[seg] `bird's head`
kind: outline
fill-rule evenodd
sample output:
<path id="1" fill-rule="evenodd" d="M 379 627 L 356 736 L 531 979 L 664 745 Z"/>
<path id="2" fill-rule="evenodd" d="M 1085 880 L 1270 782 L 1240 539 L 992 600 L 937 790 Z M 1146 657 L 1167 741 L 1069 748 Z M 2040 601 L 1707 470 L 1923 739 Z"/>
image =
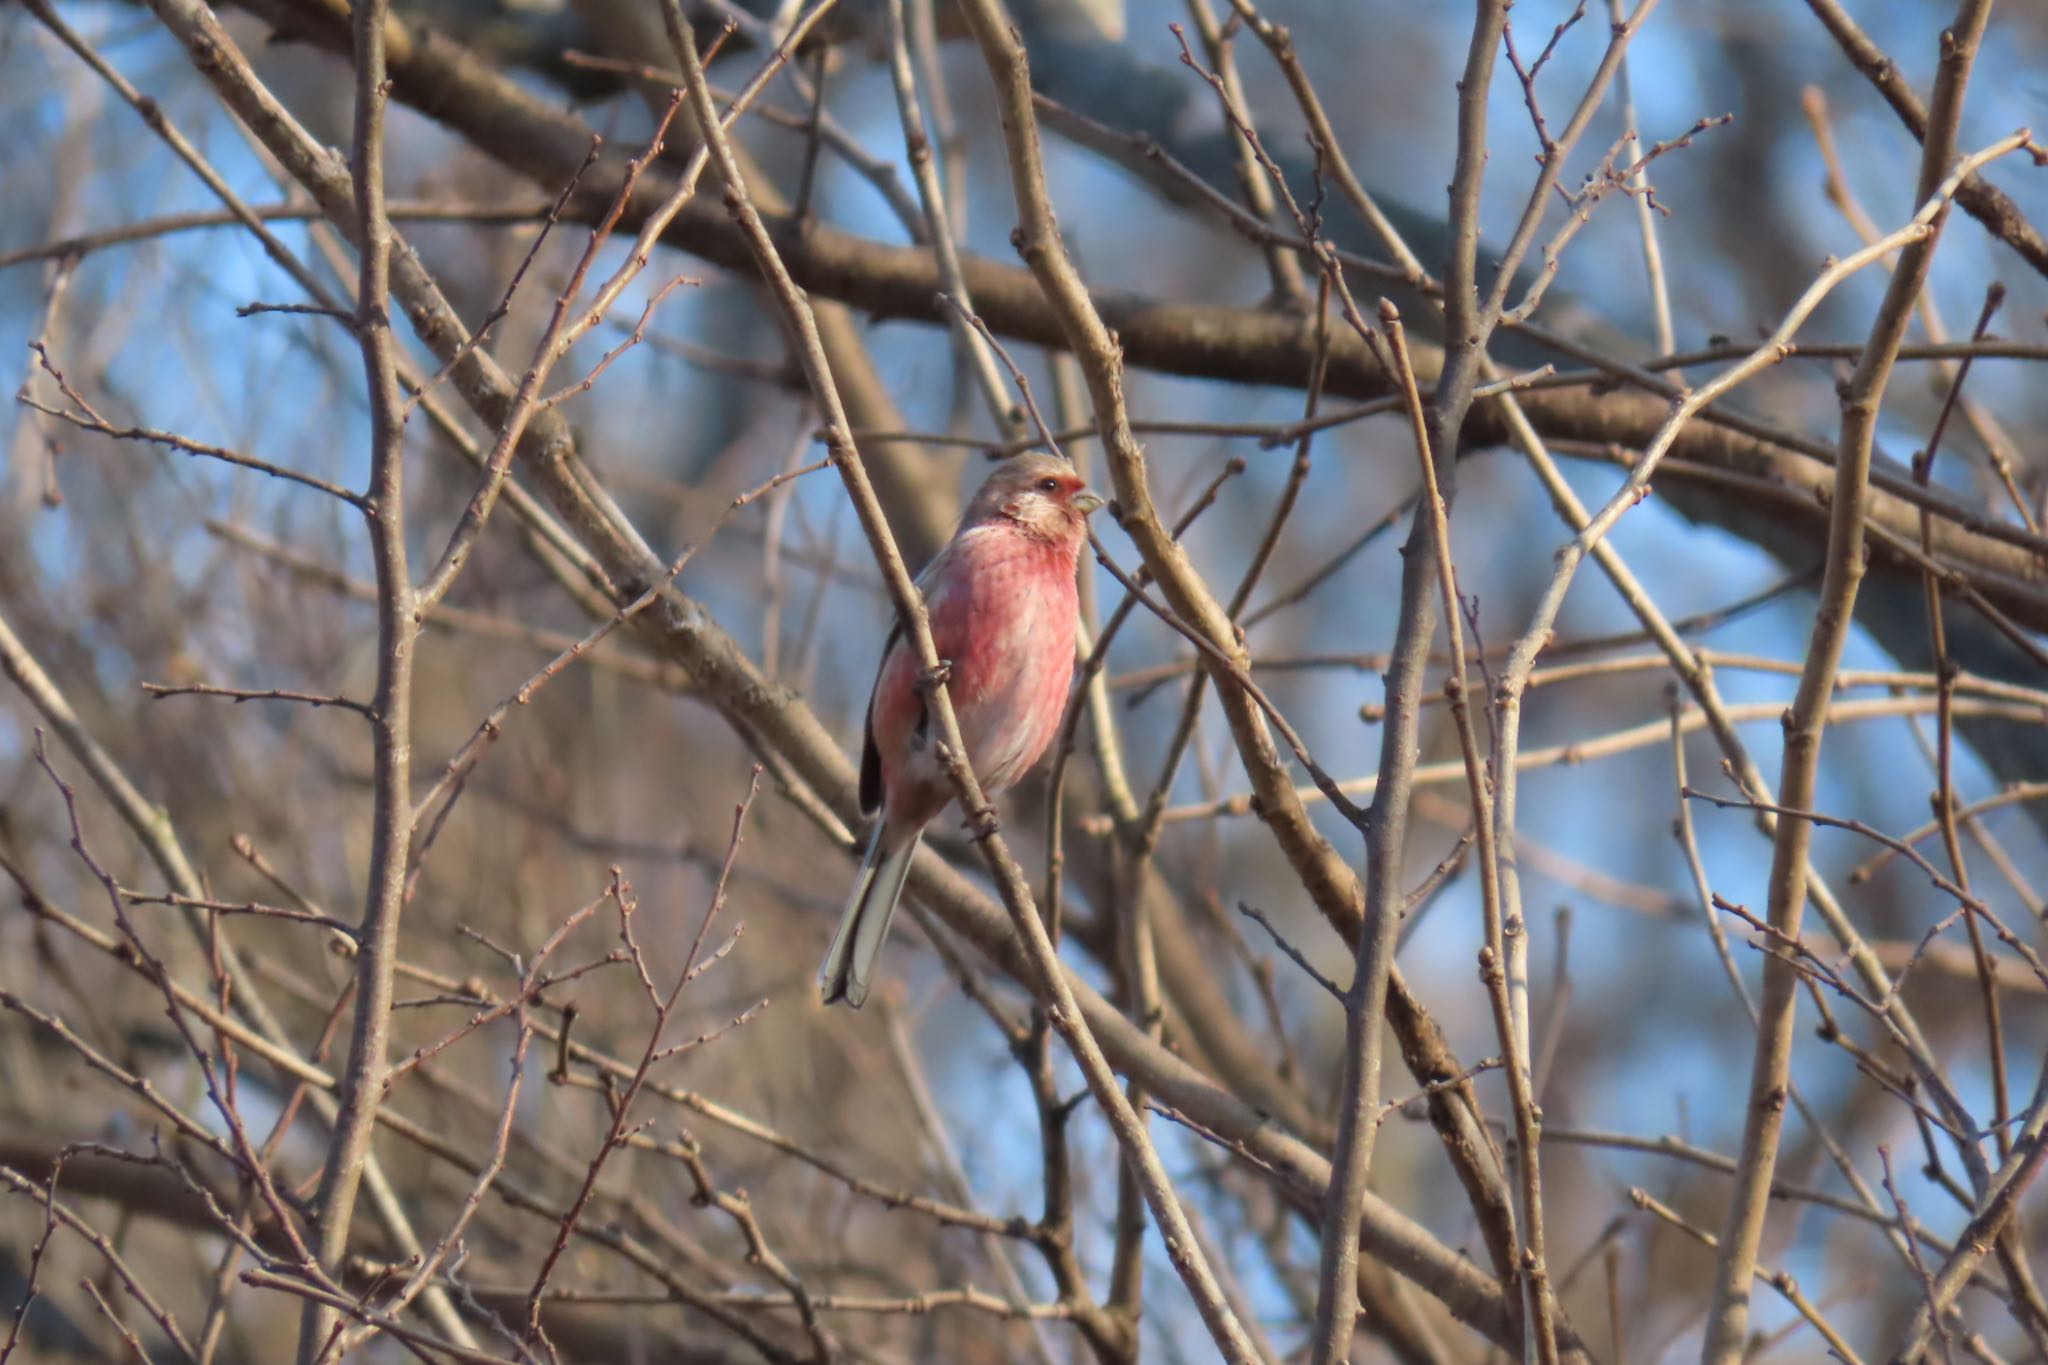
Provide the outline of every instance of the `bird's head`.
<path id="1" fill-rule="evenodd" d="M 1027 453 L 1003 461 L 991 472 L 969 506 L 966 521 L 970 525 L 1008 522 L 1047 540 L 1078 542 L 1084 535 L 1087 515 L 1103 505 L 1103 499 L 1088 489 L 1083 478 L 1065 460 L 1047 454 Z"/>

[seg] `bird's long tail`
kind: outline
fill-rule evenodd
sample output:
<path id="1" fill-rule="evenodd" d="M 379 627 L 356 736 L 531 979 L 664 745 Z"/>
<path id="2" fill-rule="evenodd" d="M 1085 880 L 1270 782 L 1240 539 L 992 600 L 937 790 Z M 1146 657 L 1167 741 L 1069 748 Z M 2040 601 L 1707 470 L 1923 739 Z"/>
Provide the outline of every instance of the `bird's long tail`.
<path id="1" fill-rule="evenodd" d="M 920 829 L 891 849 L 883 847 L 892 833 L 884 821 L 876 829 L 818 977 L 824 1003 L 843 1002 L 858 1009 L 867 997 L 873 972 L 923 834 Z"/>

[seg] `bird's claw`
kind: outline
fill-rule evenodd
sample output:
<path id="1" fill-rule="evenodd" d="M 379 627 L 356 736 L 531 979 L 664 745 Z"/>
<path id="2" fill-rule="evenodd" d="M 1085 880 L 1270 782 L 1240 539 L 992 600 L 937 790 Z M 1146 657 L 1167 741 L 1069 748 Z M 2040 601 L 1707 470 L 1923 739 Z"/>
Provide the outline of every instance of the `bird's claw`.
<path id="1" fill-rule="evenodd" d="M 923 688 L 928 691 L 934 690 L 950 682 L 953 671 L 952 660 L 941 658 L 933 668 L 926 671 L 922 681 Z"/>

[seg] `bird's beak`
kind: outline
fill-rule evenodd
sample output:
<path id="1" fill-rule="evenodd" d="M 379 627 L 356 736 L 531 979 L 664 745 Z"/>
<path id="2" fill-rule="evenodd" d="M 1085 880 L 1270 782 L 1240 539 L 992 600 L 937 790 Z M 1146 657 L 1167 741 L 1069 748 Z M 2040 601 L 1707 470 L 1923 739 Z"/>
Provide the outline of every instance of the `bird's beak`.
<path id="1" fill-rule="evenodd" d="M 1091 514 L 1105 505 L 1105 499 L 1091 491 L 1084 489 L 1073 495 L 1072 503 L 1084 516 Z"/>

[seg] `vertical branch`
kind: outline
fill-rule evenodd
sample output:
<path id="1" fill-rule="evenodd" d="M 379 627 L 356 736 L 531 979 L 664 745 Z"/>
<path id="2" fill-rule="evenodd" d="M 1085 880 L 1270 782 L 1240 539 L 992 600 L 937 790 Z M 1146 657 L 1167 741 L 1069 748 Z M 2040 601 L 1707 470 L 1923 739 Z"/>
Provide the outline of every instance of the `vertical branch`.
<path id="1" fill-rule="evenodd" d="M 1646 192 L 1647 182 L 1642 167 L 1641 137 L 1628 60 L 1624 53 L 1616 78 L 1626 134 L 1624 154 L 1631 171 L 1627 179 L 1637 218 L 1651 300 L 1655 346 L 1659 355 L 1671 355 L 1676 349 L 1674 322 L 1656 223 L 1657 209 Z M 1610 23 L 1619 28 L 1625 21 L 1622 0 L 1608 0 Z"/>
<path id="2" fill-rule="evenodd" d="M 901 1013 L 884 1000 L 882 1006 L 891 1057 L 912 1100 L 913 1109 L 943 1183 L 946 1196 L 965 1208 L 973 1206 L 973 1193 L 967 1173 L 934 1098 L 924 1068 L 906 1028 Z M 980 1238 L 1003 1290 L 1013 1304 L 1026 1305 L 1032 1300 L 1005 1238 L 985 1229 Z M 1055 1358 L 1044 1319 L 1031 1319 L 1028 1325 L 1032 1353 L 1040 1365 L 1055 1365 Z"/>
<path id="3" fill-rule="evenodd" d="M 947 229 L 955 242 L 966 239 L 968 228 L 967 160 L 969 148 L 949 92 L 940 60 L 933 0 L 910 0 L 909 34 L 916 67 L 921 74 L 923 90 L 930 105 L 931 125 L 936 137 L 942 188 L 945 194 L 948 216 Z"/>
<path id="4" fill-rule="evenodd" d="M 889 66 L 905 140 L 907 157 L 918 192 L 937 267 L 946 291 L 960 306 L 947 310 L 949 327 L 1001 438 L 1007 443 L 1022 439 L 1027 434 L 1022 414 L 1008 397 L 990 345 L 968 320 L 973 311 L 972 298 L 961 267 L 945 193 L 916 85 L 904 0 L 886 0 L 885 9 L 890 46 Z"/>
<path id="5" fill-rule="evenodd" d="M 1778 802 L 1791 810 L 1813 809 L 1825 714 L 1865 568 L 1863 535 L 1875 425 L 1892 369 L 1929 270 L 1935 243 L 1948 211 L 1943 203 L 1932 217 L 1930 233 L 1903 250 L 1860 361 L 1842 394 L 1842 417 L 1822 588 L 1798 689 L 1784 722 L 1785 742 Z M 1765 955 L 1757 1032 L 1741 1149 L 1715 1273 L 1702 1359 L 1710 1365 L 1731 1365 L 1742 1358 L 1748 1330 L 1750 1285 L 1763 1228 L 1785 1111 L 1799 974 L 1789 958 Z M 1988 19 L 1990 0 L 1966 0 L 1953 26 L 1942 34 L 1940 64 L 1915 197 L 1923 202 L 1937 190 L 1953 158 L 1965 86 Z M 1797 942 L 1808 889 L 1808 858 L 1813 826 L 1800 818 L 1782 818 L 1775 834 L 1769 884 L 1769 924 L 1784 941 Z"/>
<path id="6" fill-rule="evenodd" d="M 1420 513 L 1428 515 L 1449 645 L 1450 669 L 1443 686 L 1458 734 L 1471 805 L 1481 886 L 1484 943 L 1479 963 L 1503 1051 L 1514 1125 L 1522 1198 L 1523 1248 L 1518 1268 L 1523 1280 L 1525 1332 L 1537 1360 L 1547 1365 L 1558 1359 L 1553 1308 L 1544 1248 L 1540 1174 L 1540 1121 L 1533 1072 L 1526 995 L 1517 1000 L 1511 990 L 1511 964 L 1517 948 L 1526 953 L 1526 931 L 1518 911 L 1510 923 L 1503 902 L 1504 864 L 1497 841 L 1513 837 L 1512 822 L 1497 824 L 1489 774 L 1471 717 L 1461 604 L 1449 542 L 1448 514 L 1427 435 L 1427 424 L 1398 312 L 1390 302 L 1382 301 L 1381 319 L 1406 400 L 1421 467 L 1424 492 Z"/>
<path id="7" fill-rule="evenodd" d="M 1220 25 L 1207 0 L 1186 0 L 1186 6 L 1202 43 L 1204 54 L 1230 107 L 1241 110 L 1250 109 L 1235 65 L 1232 36 Z M 1245 204 L 1263 222 L 1271 223 L 1277 207 L 1273 190 L 1248 139 L 1233 138 L 1234 169 Z M 1273 302 L 1302 311 L 1309 306 L 1301 264 L 1294 252 L 1269 241 L 1261 244 L 1272 286 Z"/>
<path id="8" fill-rule="evenodd" d="M 412 826 L 410 781 L 412 669 L 417 627 L 404 531 L 403 408 L 388 306 L 392 236 L 385 206 L 383 151 L 386 106 L 385 23 L 388 0 L 357 0 L 353 17 L 356 77 L 352 166 L 360 266 L 354 328 L 364 362 L 371 428 L 369 503 L 365 511 L 377 584 L 378 674 L 373 703 L 373 808 L 369 871 L 356 972 L 356 999 L 349 1058 L 317 1199 L 319 1256 L 323 1266 L 334 1272 L 346 1252 L 350 1225 L 383 1091 L 396 955 Z M 309 1296 L 302 1311 L 298 1361 L 307 1365 L 323 1356 L 339 1321 L 333 1309 Z"/>
<path id="9" fill-rule="evenodd" d="M 1172 1260 L 1221 1354 L 1233 1365 L 1253 1365 L 1259 1358 L 1193 1235 L 1178 1196 L 1139 1115 L 1125 1097 L 1066 979 L 1022 872 L 1000 836 L 993 811 L 966 757 L 957 719 L 947 693 L 922 600 L 910 578 L 865 471 L 806 297 L 790 276 L 748 192 L 732 150 L 718 122 L 696 47 L 676 0 L 663 0 L 663 15 L 698 119 L 725 187 L 725 202 L 745 237 L 796 348 L 805 377 L 820 405 L 831 460 L 842 476 L 924 676 L 936 750 L 988 864 L 1029 963 L 1029 984 L 1067 1045 L 1141 1185 Z M 980 0 L 968 8 L 979 38 L 994 6 L 994 0 Z"/>
<path id="10" fill-rule="evenodd" d="M 1357 1233 L 1379 1121 L 1383 1048 L 1380 1021 L 1385 1005 L 1403 896 L 1402 854 L 1418 736 L 1419 701 L 1429 648 L 1436 624 L 1432 517 L 1419 506 L 1403 554 L 1399 620 L 1385 680 L 1386 705 L 1376 791 L 1366 841 L 1365 914 L 1346 1003 L 1345 1059 L 1332 1178 L 1324 1204 L 1318 1305 L 1310 1357 L 1312 1365 L 1330 1365 L 1348 1359 L 1357 1314 Z M 1479 196 L 1486 158 L 1487 96 L 1508 10 L 1504 0 L 1486 0 L 1480 5 L 1459 89 L 1456 167 L 1450 191 L 1451 245 L 1445 284 L 1446 336 L 1453 340 L 1426 416 L 1426 434 L 1446 506 L 1453 495 L 1451 476 L 1458 436 L 1484 354 L 1477 269 Z"/>
<path id="11" fill-rule="evenodd" d="M 1953 770 L 1954 698 L 1957 669 L 1949 654 L 1940 582 L 1930 569 L 1923 576 L 1929 628 L 1930 652 L 1937 693 L 1936 790 L 1933 803 L 1953 881 L 1966 894 L 1970 889 L 1970 878 L 1960 839 Z M 1965 915 L 1965 924 L 1984 1008 L 1993 1094 L 1992 1132 L 2001 1159 L 2010 1155 L 2010 1097 L 1995 960 L 1987 953 L 1976 917 Z M 1925 449 L 1917 453 L 1911 465 L 1912 478 L 1920 487 L 1928 487 L 1944 431 L 1962 395 L 1974 358 L 1966 356 L 1955 368 Z M 2002 287 L 1991 287 L 1971 339 L 1981 340 L 2003 298 Z M 1918 514 L 1921 551 L 1932 564 L 1932 513 L 1923 506 Z"/>

